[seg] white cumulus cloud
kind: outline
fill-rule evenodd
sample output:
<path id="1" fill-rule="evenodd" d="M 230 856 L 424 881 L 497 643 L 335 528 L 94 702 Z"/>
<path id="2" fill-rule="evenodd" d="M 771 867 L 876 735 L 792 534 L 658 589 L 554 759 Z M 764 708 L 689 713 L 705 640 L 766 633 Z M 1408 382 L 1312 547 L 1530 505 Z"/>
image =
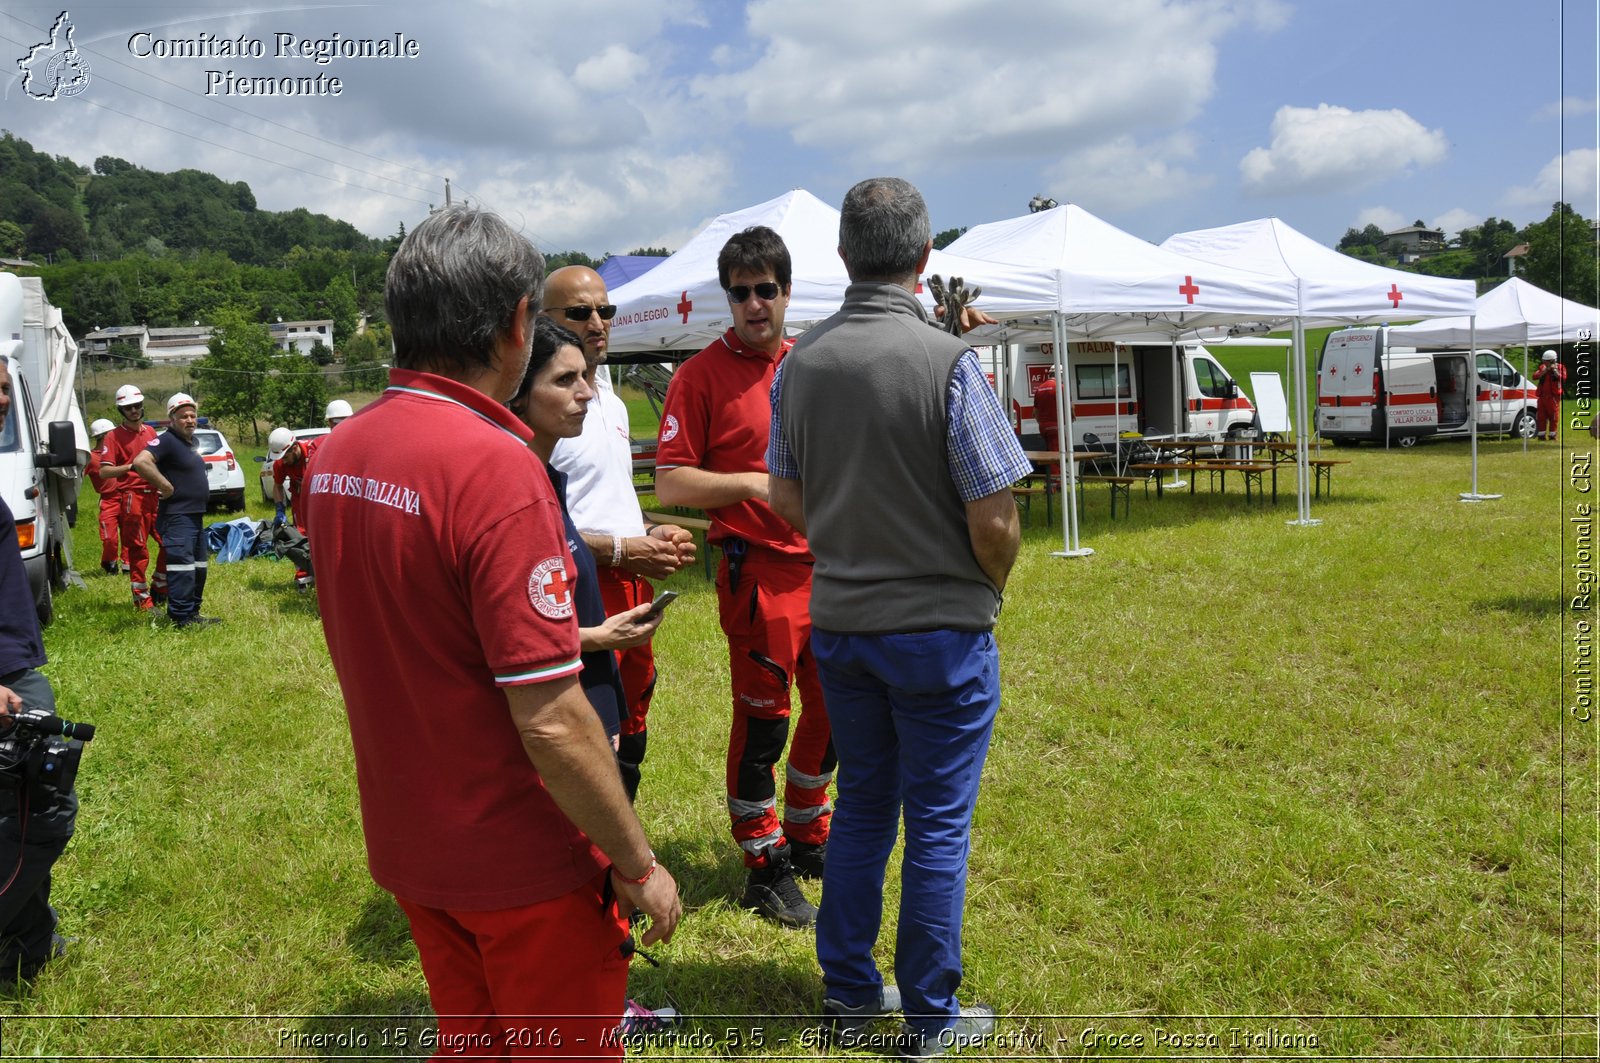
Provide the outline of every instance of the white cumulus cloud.
<path id="1" fill-rule="evenodd" d="M 1507 192 L 1507 199 L 1521 207 L 1547 208 L 1557 201 L 1569 202 L 1581 215 L 1592 216 L 1596 214 L 1596 191 L 1600 186 L 1600 151 L 1590 148 L 1572 150 L 1553 159 L 1542 168 L 1531 184 L 1514 187 Z"/>
<path id="2" fill-rule="evenodd" d="M 1100 215 L 1124 212 L 1168 200 L 1179 199 L 1212 185 L 1214 177 L 1192 171 L 1182 164 L 1196 155 L 1193 136 L 1180 133 L 1158 141 L 1141 143 L 1132 137 L 1120 137 L 1071 153 L 1046 172 L 1048 193 L 1062 203 L 1071 202 Z"/>
<path id="3" fill-rule="evenodd" d="M 1443 130 L 1430 130 L 1399 109 L 1355 111 L 1323 102 L 1314 108 L 1280 106 L 1271 125 L 1271 146 L 1254 148 L 1240 160 L 1239 169 L 1245 188 L 1263 194 L 1334 192 L 1371 185 L 1421 166 L 1429 166 L 1444 160 L 1448 146 Z"/>
<path id="4" fill-rule="evenodd" d="M 1405 226 L 1408 220 L 1398 212 L 1390 208 L 1381 206 L 1366 207 L 1359 212 L 1356 219 L 1355 228 L 1362 229 L 1371 224 L 1376 225 L 1385 232 Z"/>
<path id="5" fill-rule="evenodd" d="M 1478 227 L 1485 219 L 1485 215 L 1480 211 L 1472 211 L 1459 207 L 1448 210 L 1434 218 L 1432 222 L 1433 227 L 1444 232 L 1448 238 L 1453 238 L 1465 229 Z"/>

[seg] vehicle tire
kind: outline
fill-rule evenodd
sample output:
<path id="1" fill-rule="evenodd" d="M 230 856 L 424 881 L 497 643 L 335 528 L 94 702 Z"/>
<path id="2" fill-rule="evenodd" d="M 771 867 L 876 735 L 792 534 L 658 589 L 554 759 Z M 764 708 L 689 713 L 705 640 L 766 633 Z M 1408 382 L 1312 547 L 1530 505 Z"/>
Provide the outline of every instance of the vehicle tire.
<path id="1" fill-rule="evenodd" d="M 1533 412 L 1525 408 L 1517 414 L 1514 419 L 1511 430 L 1512 435 L 1525 439 L 1532 439 L 1536 431 L 1536 421 Z"/>
<path id="2" fill-rule="evenodd" d="M 1402 448 L 1408 449 L 1416 446 L 1419 437 L 1414 435 L 1402 435 L 1394 438 L 1393 443 Z"/>
<path id="3" fill-rule="evenodd" d="M 1341 448 L 1352 448 L 1358 446 L 1358 441 L 1354 439 L 1346 437 L 1328 437 L 1333 446 Z"/>
<path id="4" fill-rule="evenodd" d="M 36 600 L 36 611 L 41 628 L 48 626 L 53 620 L 53 609 L 54 581 L 53 576 L 48 575 L 43 582 L 40 593 Z"/>

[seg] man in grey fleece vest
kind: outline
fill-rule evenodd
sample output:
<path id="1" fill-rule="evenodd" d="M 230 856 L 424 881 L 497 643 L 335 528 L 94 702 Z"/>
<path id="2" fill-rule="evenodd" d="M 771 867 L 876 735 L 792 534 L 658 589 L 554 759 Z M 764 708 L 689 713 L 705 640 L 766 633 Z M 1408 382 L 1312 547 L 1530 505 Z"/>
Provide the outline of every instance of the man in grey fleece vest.
<path id="1" fill-rule="evenodd" d="M 825 983 L 824 1028 L 838 1041 L 848 1040 L 884 1012 L 890 999 L 871 953 L 881 925 L 883 881 L 903 805 L 906 833 L 895 971 L 907 1021 L 903 1055 L 926 1059 L 987 1038 L 995 1026 L 993 1008 L 959 1005 L 960 939 L 972 811 L 999 701 L 998 651 L 992 632 L 1020 537 L 1010 485 L 1031 469 L 996 397 L 966 343 L 933 327 L 912 293 L 931 249 L 927 210 L 917 190 L 902 179 L 880 178 L 856 184 L 843 201 L 839 249 L 852 282 L 839 312 L 799 340 L 774 379 L 768 463 L 771 508 L 807 535 L 816 559 L 811 607 L 813 642 L 838 752 L 837 801 L 817 929 L 817 949 Z"/>

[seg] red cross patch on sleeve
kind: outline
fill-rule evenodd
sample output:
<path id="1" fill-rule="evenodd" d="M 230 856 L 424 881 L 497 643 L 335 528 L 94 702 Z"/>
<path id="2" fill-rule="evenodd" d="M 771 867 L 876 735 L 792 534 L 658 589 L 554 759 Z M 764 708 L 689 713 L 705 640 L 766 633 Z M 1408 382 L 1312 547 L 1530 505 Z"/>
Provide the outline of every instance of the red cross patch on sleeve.
<path id="1" fill-rule="evenodd" d="M 558 556 L 545 559 L 533 568 L 528 581 L 528 596 L 531 604 L 540 615 L 553 619 L 563 619 L 572 616 L 574 612 L 573 588 L 571 578 L 566 569 L 564 558 Z"/>

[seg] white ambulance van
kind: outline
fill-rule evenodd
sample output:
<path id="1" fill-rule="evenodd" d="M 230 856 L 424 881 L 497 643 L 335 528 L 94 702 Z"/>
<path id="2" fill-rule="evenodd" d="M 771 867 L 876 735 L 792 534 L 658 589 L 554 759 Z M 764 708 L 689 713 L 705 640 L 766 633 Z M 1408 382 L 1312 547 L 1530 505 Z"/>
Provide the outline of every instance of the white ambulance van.
<path id="1" fill-rule="evenodd" d="M 1174 371 L 1171 345 L 1125 345 L 1105 341 L 1069 342 L 1067 370 L 1072 382 L 1073 445 L 1081 445 L 1087 432 L 1106 442 L 1115 439 L 1120 432 L 1137 431 L 1147 435 L 1184 435 L 1221 439 L 1260 428 L 1256 409 L 1231 376 L 1202 345 L 1179 346 L 1179 371 Z M 1046 343 L 1022 345 L 1013 363 L 1010 393 L 1018 432 L 1025 437 L 1039 432 L 1032 405 L 1035 388 L 1053 372 L 1053 345 Z"/>
<path id="2" fill-rule="evenodd" d="M 1321 436 L 1340 446 L 1367 441 L 1409 447 L 1425 436 L 1463 436 L 1469 433 L 1469 403 L 1475 402 L 1479 433 L 1530 435 L 1534 433 L 1536 396 L 1533 385 L 1495 351 L 1426 351 L 1407 346 L 1390 346 L 1388 327 L 1376 326 L 1335 331 L 1327 336 L 1317 364 L 1317 430 Z"/>

